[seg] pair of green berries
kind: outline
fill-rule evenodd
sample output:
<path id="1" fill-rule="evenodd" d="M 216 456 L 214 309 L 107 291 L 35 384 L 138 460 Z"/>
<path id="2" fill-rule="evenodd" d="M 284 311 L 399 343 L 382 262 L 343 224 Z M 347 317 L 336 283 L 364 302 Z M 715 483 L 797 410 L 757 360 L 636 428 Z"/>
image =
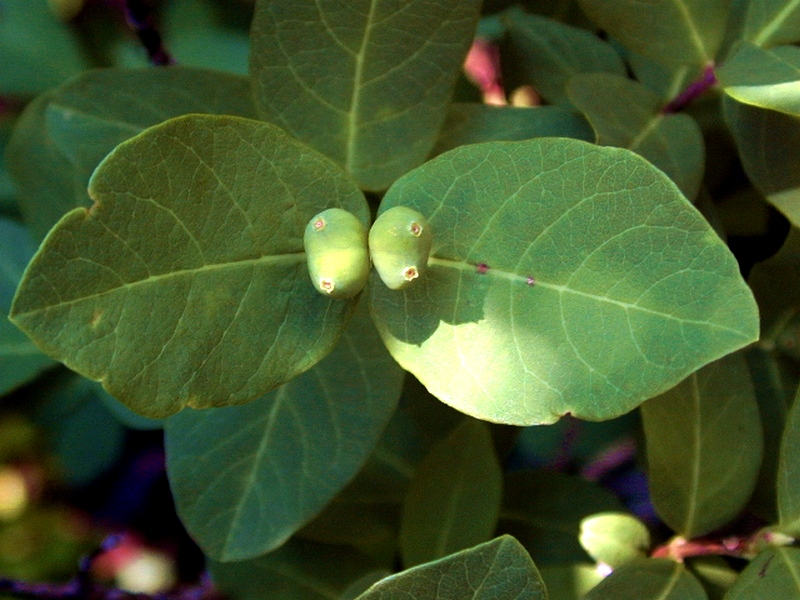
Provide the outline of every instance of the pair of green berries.
<path id="1" fill-rule="evenodd" d="M 304 243 L 310 277 L 316 289 L 325 296 L 345 299 L 354 297 L 362 290 L 368 279 L 371 259 L 381 280 L 391 289 L 400 290 L 414 283 L 426 269 L 432 242 L 432 235 L 426 219 L 416 211 L 406 207 L 394 207 L 382 213 L 368 230 L 359 219 L 347 211 L 340 208 L 328 209 L 313 217 L 305 228 Z"/>

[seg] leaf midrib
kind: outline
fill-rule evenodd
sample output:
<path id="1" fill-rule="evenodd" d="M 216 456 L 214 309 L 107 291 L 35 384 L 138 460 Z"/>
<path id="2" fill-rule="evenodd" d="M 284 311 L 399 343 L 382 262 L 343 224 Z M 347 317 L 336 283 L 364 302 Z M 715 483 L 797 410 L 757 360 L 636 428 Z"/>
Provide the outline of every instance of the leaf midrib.
<path id="1" fill-rule="evenodd" d="M 348 172 L 352 173 L 354 164 L 356 160 L 356 133 L 360 114 L 362 82 L 365 62 L 365 49 L 368 44 L 373 24 L 375 10 L 378 0 L 371 0 L 370 6 L 365 25 L 363 37 L 359 48 L 355 56 L 355 71 L 353 77 L 353 87 L 350 108 L 347 118 L 346 143 L 347 147 L 345 165 Z"/>
<path id="2" fill-rule="evenodd" d="M 124 282 L 120 285 L 109 288 L 100 292 L 84 295 L 52 304 L 19 312 L 16 308 L 16 298 L 12 306 L 10 316 L 11 320 L 16 322 L 16 318 L 32 316 L 38 313 L 73 305 L 84 301 L 96 299 L 116 292 L 123 289 L 128 290 L 147 285 L 152 285 L 172 279 L 184 276 L 195 276 L 201 273 L 267 264 L 298 263 L 307 260 L 304 252 L 263 256 L 251 259 L 245 259 L 221 263 L 205 264 L 198 267 L 177 270 L 151 276 L 131 282 Z M 98 265 L 106 269 L 106 265 Z"/>
<path id="3" fill-rule="evenodd" d="M 632 310 L 685 324 L 692 324 L 712 327 L 718 330 L 734 334 L 743 338 L 750 339 L 739 330 L 702 320 L 679 318 L 674 315 L 636 305 L 607 297 L 578 290 L 564 285 L 549 283 L 536 278 L 534 284 L 529 286 L 533 289 L 538 287 L 552 290 L 561 293 L 570 294 L 618 306 L 626 310 Z M 432 257 L 429 261 L 429 265 L 437 265 L 447 268 L 453 268 L 464 271 L 475 272 L 477 266 L 464 262 Z M 486 277 L 497 277 L 528 286 L 527 277 L 511 272 L 491 267 L 488 272 L 481 276 Z"/>

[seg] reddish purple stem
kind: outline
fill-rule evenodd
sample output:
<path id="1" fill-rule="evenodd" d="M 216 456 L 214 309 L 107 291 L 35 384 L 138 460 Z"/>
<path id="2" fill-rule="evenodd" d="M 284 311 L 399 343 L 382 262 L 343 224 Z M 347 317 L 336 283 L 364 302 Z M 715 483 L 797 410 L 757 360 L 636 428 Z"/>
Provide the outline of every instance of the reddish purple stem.
<path id="1" fill-rule="evenodd" d="M 663 107 L 661 113 L 668 114 L 679 112 L 712 87 L 717 84 L 717 80 L 714 69 L 714 64 L 706 66 L 702 75 L 696 80 L 691 83 L 684 91 Z"/>
<path id="2" fill-rule="evenodd" d="M 126 0 L 126 14 L 128 23 L 135 31 L 140 41 L 148 53 L 150 61 L 153 65 L 160 66 L 174 64 L 174 60 L 166 50 L 163 44 L 161 36 L 156 26 L 152 9 L 145 0 Z"/>

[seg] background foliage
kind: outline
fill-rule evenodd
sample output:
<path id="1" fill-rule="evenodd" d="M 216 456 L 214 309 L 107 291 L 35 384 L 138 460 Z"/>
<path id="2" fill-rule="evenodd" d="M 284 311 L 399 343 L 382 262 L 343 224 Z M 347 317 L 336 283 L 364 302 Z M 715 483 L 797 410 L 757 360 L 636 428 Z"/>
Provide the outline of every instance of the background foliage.
<path id="1" fill-rule="evenodd" d="M 0 325 L 0 592 L 28 597 L 80 589 L 108 597 L 125 584 L 120 565 L 157 556 L 172 574 L 147 592 L 240 598 L 703 598 L 798 597 L 796 536 L 800 530 L 798 368 L 797 143 L 800 138 L 800 8 L 785 0 L 495 1 L 170 0 L 151 13 L 143 3 L 0 0 L 0 81 L 0 305 L 9 316 Z M 328 207 L 347 208 L 366 226 L 395 205 L 423 214 L 435 236 L 426 273 L 405 290 L 389 290 L 374 272 L 361 295 L 344 301 L 319 294 L 309 280 L 302 234 L 310 218 Z M 101 543 L 109 531 L 127 534 Z"/>

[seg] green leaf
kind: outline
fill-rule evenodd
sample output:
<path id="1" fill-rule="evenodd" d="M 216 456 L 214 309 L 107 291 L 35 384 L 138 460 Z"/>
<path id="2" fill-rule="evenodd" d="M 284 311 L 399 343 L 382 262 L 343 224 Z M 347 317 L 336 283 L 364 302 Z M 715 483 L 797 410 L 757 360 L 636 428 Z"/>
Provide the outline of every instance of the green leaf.
<path id="1" fill-rule="evenodd" d="M 370 286 L 373 316 L 391 354 L 441 401 L 480 419 L 520 425 L 550 423 L 569 411 L 580 419 L 603 420 L 628 412 L 648 398 L 667 389 L 703 365 L 754 340 L 758 333 L 757 312 L 750 290 L 741 278 L 736 260 L 706 222 L 663 173 L 629 150 L 597 146 L 576 140 L 547 138 L 518 142 L 492 142 L 461 147 L 441 155 L 397 181 L 385 195 L 379 211 L 406 205 L 428 218 L 434 238 L 428 272 L 407 290 L 391 291 L 373 276 Z"/>
<path id="2" fill-rule="evenodd" d="M 50 450 L 55 457 L 62 477 L 71 485 L 79 486 L 88 484 L 109 469 L 122 454 L 125 438 L 125 428 L 106 407 L 100 397 L 103 391 L 96 383 L 71 373 L 57 379 L 57 384 L 42 396 L 43 402 L 36 415 L 36 421 L 45 430 L 50 446 Z"/>
<path id="3" fill-rule="evenodd" d="M 165 429 L 168 473 L 180 518 L 206 554 L 220 560 L 244 560 L 274 549 L 317 514 L 352 479 L 365 462 L 395 408 L 400 395 L 403 373 L 384 350 L 368 316 L 363 310 L 357 313 L 336 349 L 329 356 L 306 373 L 247 406 L 183 412 L 168 419 Z"/>
<path id="4" fill-rule="evenodd" d="M 779 210 L 796 226 L 800 226 L 800 118 L 738 102 L 726 96 L 723 100 L 725 120 L 734 138 L 742 163 L 749 178 L 774 206 Z"/>
<path id="5" fill-rule="evenodd" d="M 509 473 L 505 479 L 499 531 L 516 536 L 539 565 L 563 564 L 588 560 L 588 556 L 578 542 L 581 520 L 599 511 L 622 511 L 623 507 L 612 493 L 589 481 L 555 472 L 554 471 L 521 471 Z"/>
<path id="6" fill-rule="evenodd" d="M 632 3 L 628 0 L 579 0 L 579 4 L 589 18 L 603 30 L 633 51 L 666 64 L 674 63 L 703 66 L 713 61 L 722 42 L 731 0 L 642 0 Z"/>
<path id="7" fill-rule="evenodd" d="M 658 514 L 677 533 L 688 538 L 698 537 L 724 525 L 740 513 L 752 494 L 761 464 L 763 448 L 763 436 L 753 386 L 743 354 L 732 354 L 704 367 L 664 394 L 645 403 L 641 407 L 647 450 L 651 499 Z"/>
<path id="8" fill-rule="evenodd" d="M 800 549 L 780 547 L 767 549 L 759 554 L 744 570 L 725 596 L 725 600 L 753 600 L 797 598 L 800 594 Z"/>
<path id="9" fill-rule="evenodd" d="M 622 566 L 587 593 L 583 600 L 706 600 L 707 596 L 701 584 L 682 564 L 667 559 L 638 559 Z"/>
<path id="10" fill-rule="evenodd" d="M 547 565 L 540 568 L 540 572 L 548 591 L 549 597 L 555 600 L 580 600 L 603 579 L 596 565 L 575 563 L 564 565 Z"/>
<path id="11" fill-rule="evenodd" d="M 491 141 L 511 141 L 542 137 L 568 137 L 590 141 L 594 140 L 594 135 L 586 120 L 574 112 L 559 107 L 547 106 L 528 108 L 505 106 L 496 106 L 474 103 L 453 103 L 449 109 L 446 120 L 433 152 L 436 155 L 461 145 Z"/>
<path id="12" fill-rule="evenodd" d="M 59 21 L 46 0 L 3 0 L 1 5 L 0 26 L 0 63 L 6 66 L 0 70 L 0 96 L 17 96 L 34 95 L 58 84 L 88 67 L 79 39 L 68 25 Z"/>
<path id="13" fill-rule="evenodd" d="M 782 438 L 777 475 L 777 493 L 779 520 L 779 529 L 783 532 L 794 537 L 800 537 L 800 404 L 796 396 L 787 416 Z"/>
<path id="14" fill-rule="evenodd" d="M 502 474 L 489 431 L 485 424 L 471 419 L 466 421 L 432 449 L 430 453 L 420 464 L 408 490 L 400 528 L 400 547 L 404 566 L 409 567 L 434 560 L 489 540 L 496 527 L 502 492 Z"/>
<path id="15" fill-rule="evenodd" d="M 298 600 L 338 600 L 349 586 L 378 566 L 366 557 L 346 547 L 326 545 L 308 541 L 293 539 L 276 551 L 255 559 L 231 563 L 210 562 L 210 568 L 215 585 L 228 597 L 238 600 Z"/>
<path id="16" fill-rule="evenodd" d="M 626 52 L 626 59 L 636 79 L 646 87 L 655 92 L 665 102 L 672 100 L 687 88 L 692 82 L 702 75 L 704 69 L 696 66 L 675 64 L 666 65 L 653 59 L 634 52 Z"/>
<path id="17" fill-rule="evenodd" d="M 516 540 L 509 536 L 502 536 L 470 549 L 465 550 L 434 562 L 423 564 L 387 578 L 375 584 L 366 592 L 357 600 L 518 600 L 523 598 L 527 600 L 546 600 L 548 596 L 539 572 L 530 557 Z"/>
<path id="18" fill-rule="evenodd" d="M 512 85 L 531 84 L 542 97 L 552 104 L 568 104 L 569 100 L 564 89 L 569 78 L 578 73 L 607 72 L 625 76 L 625 67 L 620 57 L 611 45 L 587 31 L 540 16 L 523 12 L 520 8 L 514 7 L 504 12 L 502 19 L 507 29 L 508 42 L 503 49 L 504 64 L 508 63 L 515 72 L 509 73 Z"/>
<path id="19" fill-rule="evenodd" d="M 11 306 L 13 294 L 21 278 L 26 265 L 33 255 L 36 248 L 24 227 L 8 219 L 0 217 L 0 396 L 30 380 L 43 370 L 51 366 L 55 363 L 45 355 L 16 327 L 10 322 L 6 316 Z"/>
<path id="20" fill-rule="evenodd" d="M 590 556 L 597 561 L 608 565 L 613 568 L 617 568 L 637 558 L 644 558 L 650 546 L 650 535 L 646 525 L 634 516 L 624 513 L 599 513 L 583 519 L 580 526 L 580 543 Z"/>
<path id="21" fill-rule="evenodd" d="M 706 591 L 710 600 L 722 600 L 725 594 L 738 578 L 739 574 L 722 556 L 700 556 L 686 561 L 687 566 L 692 573 L 701 583 Z"/>
<path id="22" fill-rule="evenodd" d="M 87 72 L 31 103 L 18 123 L 8 150 L 9 168 L 20 187 L 20 208 L 26 222 L 38 237 L 42 237 L 68 211 L 78 206 L 89 206 L 91 202 L 86 192 L 90 176 L 102 159 L 119 144 L 151 126 L 170 118 L 190 113 L 222 114 L 246 117 L 255 116 L 249 81 L 244 77 L 188 67 L 165 67 L 157 69 L 108 69 Z"/>
<path id="23" fill-rule="evenodd" d="M 662 102 L 658 96 L 643 86 L 627 78 L 609 74 L 597 73 L 576 75 L 566 86 L 569 98 L 578 110 L 582 112 L 597 133 L 597 144 L 626 148 L 641 155 L 670 176 L 689 200 L 697 196 L 702 181 L 705 156 L 702 132 L 696 121 L 686 114 L 665 114 L 661 112 Z"/>
<path id="24" fill-rule="evenodd" d="M 795 0 L 733 0 L 731 10 L 731 29 L 737 39 L 749 42 L 757 46 L 772 46 L 800 41 L 800 4 Z"/>
<path id="25" fill-rule="evenodd" d="M 12 318 L 44 351 L 85 376 L 100 381 L 109 392 L 142 416 L 165 417 L 188 405 L 197 408 L 247 403 L 310 368 L 333 348 L 355 303 L 325 298 L 311 286 L 302 244 L 304 226 L 319 210 L 336 205 L 351 211 L 367 225 L 369 216 L 365 199 L 350 178 L 328 159 L 297 142 L 273 125 L 240 118 L 191 115 L 157 125 L 119 146 L 100 164 L 89 185 L 94 207 L 70 211 L 51 232 L 29 266 L 12 306 Z"/>
<path id="26" fill-rule="evenodd" d="M 342 165 L 366 190 L 383 190 L 402 174 L 422 163 L 430 152 L 445 117 L 449 99 L 475 31 L 481 2 L 474 0 L 441 0 L 435 3 L 415 0 L 399 3 L 382 0 L 358 0 L 344 4 L 330 0 L 279 0 L 257 3 L 252 26 L 251 69 L 260 117 L 273 122 Z"/>
<path id="27" fill-rule="evenodd" d="M 727 94 L 740 102 L 797 116 L 800 115 L 800 48 L 793 46 L 785 46 L 766 50 L 750 44 L 741 44 L 716 72 L 716 76 Z"/>

